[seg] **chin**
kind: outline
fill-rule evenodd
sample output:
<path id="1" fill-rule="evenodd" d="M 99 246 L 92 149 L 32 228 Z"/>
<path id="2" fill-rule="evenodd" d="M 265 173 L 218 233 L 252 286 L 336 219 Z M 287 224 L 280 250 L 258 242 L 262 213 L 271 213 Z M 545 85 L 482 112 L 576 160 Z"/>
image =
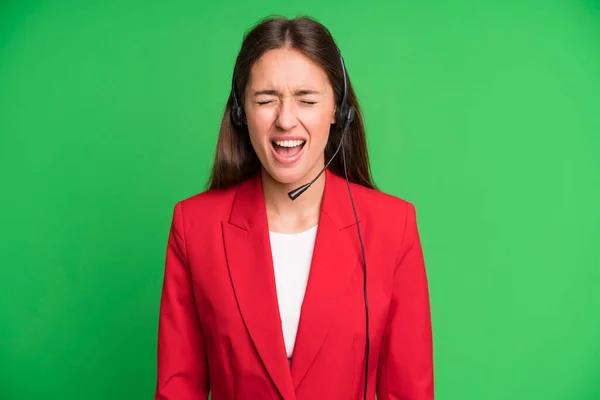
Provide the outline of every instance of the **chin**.
<path id="1" fill-rule="evenodd" d="M 291 167 L 270 166 L 266 171 L 272 179 L 282 184 L 287 185 L 301 185 L 308 182 L 312 178 L 306 178 L 309 172 L 309 168 L 299 166 Z"/>

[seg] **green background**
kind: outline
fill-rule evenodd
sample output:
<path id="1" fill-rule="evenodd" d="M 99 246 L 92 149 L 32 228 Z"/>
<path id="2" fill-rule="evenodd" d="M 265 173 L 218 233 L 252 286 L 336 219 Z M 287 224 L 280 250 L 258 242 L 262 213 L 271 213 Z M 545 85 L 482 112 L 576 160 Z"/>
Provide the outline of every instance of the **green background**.
<path id="1" fill-rule="evenodd" d="M 430 281 L 435 348 L 436 399 L 465 400 L 600 399 L 600 50 L 600 2 L 596 1 L 395 1 L 371 3 L 364 1 L 216 1 L 146 1 L 65 2 L 49 1 L 0 2 L 0 177 L 0 399 L 150 399 L 154 392 L 157 319 L 168 228 L 175 202 L 203 190 L 209 171 L 221 115 L 229 92 L 232 66 L 244 31 L 266 14 L 312 15 L 328 26 L 338 41 L 364 112 L 375 180 L 381 189 L 416 203 Z"/>

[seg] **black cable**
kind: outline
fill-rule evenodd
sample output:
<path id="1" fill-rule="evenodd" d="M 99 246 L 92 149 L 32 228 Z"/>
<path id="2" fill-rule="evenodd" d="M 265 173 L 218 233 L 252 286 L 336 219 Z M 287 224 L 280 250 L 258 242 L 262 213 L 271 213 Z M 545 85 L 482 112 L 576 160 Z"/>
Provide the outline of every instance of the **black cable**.
<path id="1" fill-rule="evenodd" d="M 343 143 L 344 135 L 342 135 L 342 155 L 344 168 L 344 172 L 347 185 L 351 202 L 355 217 L 359 241 L 361 246 L 363 262 L 363 286 L 365 310 L 366 336 L 365 359 L 365 371 L 364 392 L 363 399 L 367 400 L 368 376 L 368 365 L 370 349 L 369 319 L 367 288 L 367 268 L 365 252 L 360 229 L 358 217 L 353 198 L 347 172 L 345 152 L 344 150 Z"/>

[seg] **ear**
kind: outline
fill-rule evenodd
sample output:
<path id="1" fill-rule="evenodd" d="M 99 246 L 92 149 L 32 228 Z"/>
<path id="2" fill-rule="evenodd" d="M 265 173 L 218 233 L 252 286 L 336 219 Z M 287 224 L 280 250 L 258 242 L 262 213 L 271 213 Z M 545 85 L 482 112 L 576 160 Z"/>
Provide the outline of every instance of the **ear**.
<path id="1" fill-rule="evenodd" d="M 336 122 L 336 114 L 337 106 L 335 106 L 333 111 L 330 123 L 333 124 L 337 123 Z"/>

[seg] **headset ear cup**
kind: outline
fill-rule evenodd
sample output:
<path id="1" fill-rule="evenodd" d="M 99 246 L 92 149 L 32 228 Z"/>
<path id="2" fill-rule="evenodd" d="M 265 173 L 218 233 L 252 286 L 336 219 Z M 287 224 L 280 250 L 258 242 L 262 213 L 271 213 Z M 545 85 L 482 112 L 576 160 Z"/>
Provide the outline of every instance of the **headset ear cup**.
<path id="1" fill-rule="evenodd" d="M 243 122 L 242 109 L 238 106 L 234 104 L 231 109 L 231 119 L 234 125 L 241 128 L 243 126 Z"/>
<path id="2" fill-rule="evenodd" d="M 348 109 L 347 123 L 348 125 L 350 124 L 354 121 L 356 114 L 356 108 L 352 105 L 350 105 Z"/>
<path id="3" fill-rule="evenodd" d="M 232 105 L 230 112 L 230 117 L 232 122 L 234 126 L 238 126 L 238 122 L 236 109 L 235 105 Z"/>
<path id="4" fill-rule="evenodd" d="M 235 74 L 234 72 L 234 76 L 232 80 L 231 100 L 230 117 L 232 122 L 236 127 L 241 128 L 244 126 L 244 114 L 243 109 L 238 101 L 236 94 Z"/>
<path id="5" fill-rule="evenodd" d="M 336 115 L 336 123 L 339 129 L 348 129 L 350 125 L 354 120 L 356 115 L 356 110 L 354 106 L 350 105 L 350 106 L 347 105 L 340 107 L 340 113 Z"/>
<path id="6" fill-rule="evenodd" d="M 348 110 L 346 104 L 341 104 L 338 108 L 336 112 L 336 124 L 339 129 L 343 128 L 345 124 L 347 116 Z"/>

